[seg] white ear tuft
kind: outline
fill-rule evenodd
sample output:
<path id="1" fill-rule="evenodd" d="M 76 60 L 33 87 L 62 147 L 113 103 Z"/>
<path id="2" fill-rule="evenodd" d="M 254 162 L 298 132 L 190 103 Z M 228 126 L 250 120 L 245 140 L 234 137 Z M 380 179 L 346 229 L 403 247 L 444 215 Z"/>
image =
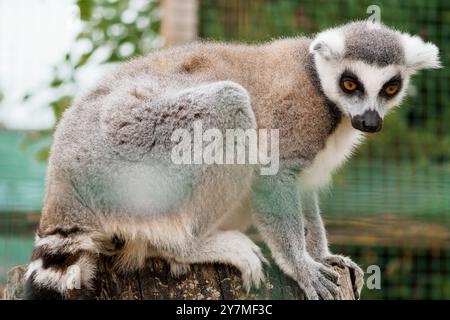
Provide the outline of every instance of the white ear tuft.
<path id="1" fill-rule="evenodd" d="M 312 54 L 318 53 L 326 60 L 337 60 L 341 59 L 344 53 L 344 41 L 340 33 L 337 29 L 331 29 L 320 33 L 315 38 L 310 45 L 309 50 Z"/>
<path id="2" fill-rule="evenodd" d="M 412 36 L 408 34 L 402 34 L 402 39 L 404 47 L 406 64 L 408 68 L 415 70 L 428 69 L 434 69 L 441 68 L 439 57 L 439 49 L 433 43 L 429 42 L 425 43 L 420 37 L 416 36 Z"/>

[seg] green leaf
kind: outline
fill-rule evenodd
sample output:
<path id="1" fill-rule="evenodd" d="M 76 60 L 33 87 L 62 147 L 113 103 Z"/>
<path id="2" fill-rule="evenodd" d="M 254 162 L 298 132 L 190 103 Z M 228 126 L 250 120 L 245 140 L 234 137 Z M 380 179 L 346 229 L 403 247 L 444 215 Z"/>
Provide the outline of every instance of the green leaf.
<path id="1" fill-rule="evenodd" d="M 90 0 L 77 0 L 77 4 L 79 8 L 80 14 L 80 19 L 84 21 L 86 21 L 90 19 L 92 15 L 92 12 L 94 1 Z"/>
<path id="2" fill-rule="evenodd" d="M 54 78 L 50 84 L 51 87 L 54 88 L 59 87 L 63 82 L 64 81 L 58 78 Z"/>
<path id="3" fill-rule="evenodd" d="M 86 64 L 86 63 L 89 59 L 91 55 L 91 52 L 87 53 L 84 53 L 80 58 L 77 63 L 74 67 L 74 69 L 77 69 L 82 66 Z"/>

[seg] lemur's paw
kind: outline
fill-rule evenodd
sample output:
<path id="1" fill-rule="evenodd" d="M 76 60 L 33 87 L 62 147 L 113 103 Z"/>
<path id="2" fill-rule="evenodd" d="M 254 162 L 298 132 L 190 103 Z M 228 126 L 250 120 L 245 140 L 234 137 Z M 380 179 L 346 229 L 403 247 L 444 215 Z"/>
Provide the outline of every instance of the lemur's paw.
<path id="1" fill-rule="evenodd" d="M 338 255 L 330 254 L 321 259 L 321 262 L 333 266 L 337 266 L 341 268 L 346 268 L 346 267 L 350 270 L 352 279 L 353 287 L 354 294 L 356 299 L 359 299 L 364 282 L 364 273 L 362 269 L 353 261 L 349 257 Z"/>
<path id="2" fill-rule="evenodd" d="M 241 275 L 243 282 L 243 286 L 247 293 L 249 292 L 252 286 L 258 289 L 265 279 L 263 268 L 263 263 L 269 264 L 268 262 L 257 245 L 246 236 L 240 232 L 236 232 L 235 236 L 238 238 L 239 248 L 239 254 L 235 256 L 233 265 L 237 267 L 241 273 Z"/>
<path id="3" fill-rule="evenodd" d="M 170 268 L 170 274 L 175 278 L 179 278 L 189 273 L 190 273 L 191 269 L 190 265 L 188 264 L 176 262 L 176 261 L 173 260 L 169 262 Z"/>
<path id="4" fill-rule="evenodd" d="M 304 292 L 308 300 L 317 300 L 321 299 L 326 300 L 334 300 L 339 298 L 339 286 L 338 282 L 339 278 L 339 274 L 329 267 L 312 259 L 311 257 L 305 256 L 299 264 L 297 270 L 295 277 L 299 285 Z"/>
<path id="5" fill-rule="evenodd" d="M 259 256 L 255 253 L 246 253 L 247 257 L 241 259 L 240 263 L 236 265 L 240 271 L 243 283 L 243 286 L 247 293 L 249 292 L 252 286 L 259 288 L 261 284 L 265 279 L 265 275 L 264 275 L 262 262 Z"/>

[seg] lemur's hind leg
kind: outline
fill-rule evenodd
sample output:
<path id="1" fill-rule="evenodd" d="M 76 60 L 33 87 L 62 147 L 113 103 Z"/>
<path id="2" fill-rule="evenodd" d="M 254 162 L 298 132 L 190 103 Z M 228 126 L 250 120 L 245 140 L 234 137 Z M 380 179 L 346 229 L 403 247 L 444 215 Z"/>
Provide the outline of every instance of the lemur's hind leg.
<path id="1" fill-rule="evenodd" d="M 168 253 L 176 263 L 186 264 L 203 263 L 221 263 L 233 265 L 241 272 L 243 281 L 244 288 L 248 291 L 252 285 L 259 287 L 260 283 L 264 280 L 264 276 L 262 262 L 267 263 L 267 261 L 263 256 L 259 247 L 254 243 L 245 235 L 238 231 L 231 230 L 227 231 L 217 231 L 206 238 L 200 239 L 181 252 Z"/>
<path id="2" fill-rule="evenodd" d="M 50 232 L 37 234 L 35 246 L 27 271 L 25 275 L 26 281 L 25 295 L 26 299 L 35 299 L 39 300 L 56 299 L 87 299 L 92 298 L 93 280 L 97 270 L 97 250 L 90 233 L 84 231 L 76 227 L 64 229 L 56 228 Z"/>
<path id="3" fill-rule="evenodd" d="M 244 285 L 248 290 L 252 284 L 258 286 L 263 278 L 262 261 L 265 261 L 258 247 L 247 237 L 243 233 L 236 231 L 217 231 L 217 223 L 236 208 L 240 206 L 245 194 L 240 190 L 246 190 L 250 187 L 253 174 L 253 168 L 246 166 L 207 166 L 197 178 L 201 183 L 195 186 L 190 204 L 180 211 L 192 217 L 188 219 L 196 235 L 181 246 L 173 245 L 171 249 L 167 249 L 174 240 L 167 237 L 164 241 L 157 241 L 151 244 L 159 249 L 164 242 L 164 247 L 160 249 L 171 265 L 171 273 L 176 276 L 189 271 L 189 264 L 200 263 L 222 263 L 234 265 L 241 271 Z M 194 120 L 201 120 L 205 129 L 219 129 L 225 136 L 225 129 L 239 129 L 244 130 L 256 128 L 256 121 L 250 103 L 250 99 L 247 91 L 239 85 L 230 81 L 220 81 L 193 86 L 168 97 L 159 112 L 171 115 L 165 118 L 167 123 L 173 120 L 172 128 L 191 127 Z M 178 112 L 178 116 L 172 116 L 174 110 Z"/>

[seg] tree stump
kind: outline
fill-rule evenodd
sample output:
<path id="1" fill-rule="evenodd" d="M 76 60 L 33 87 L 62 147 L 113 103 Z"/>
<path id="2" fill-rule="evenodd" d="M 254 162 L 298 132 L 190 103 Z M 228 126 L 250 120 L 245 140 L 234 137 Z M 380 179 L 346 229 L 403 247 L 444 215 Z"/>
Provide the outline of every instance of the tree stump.
<path id="1" fill-rule="evenodd" d="M 96 287 L 96 299 L 101 300 L 155 300 L 159 299 L 196 300 L 234 300 L 245 299 L 304 300 L 305 296 L 295 281 L 283 274 L 272 260 L 269 266 L 265 266 L 266 282 L 258 289 L 253 289 L 247 294 L 243 288 L 239 271 L 233 267 L 219 264 L 211 264 L 193 265 L 190 273 L 177 279 L 170 276 L 168 264 L 163 260 L 154 258 L 148 259 L 144 269 L 126 274 L 112 271 L 112 259 L 107 257 L 102 257 L 99 264 Z M 11 269 L 8 273 L 8 282 L 4 292 L 4 299 L 13 300 L 23 299 L 24 275 L 27 269 L 27 264 Z M 349 270 L 334 267 L 340 274 L 340 300 L 355 300 L 352 288 L 352 282 Z"/>

